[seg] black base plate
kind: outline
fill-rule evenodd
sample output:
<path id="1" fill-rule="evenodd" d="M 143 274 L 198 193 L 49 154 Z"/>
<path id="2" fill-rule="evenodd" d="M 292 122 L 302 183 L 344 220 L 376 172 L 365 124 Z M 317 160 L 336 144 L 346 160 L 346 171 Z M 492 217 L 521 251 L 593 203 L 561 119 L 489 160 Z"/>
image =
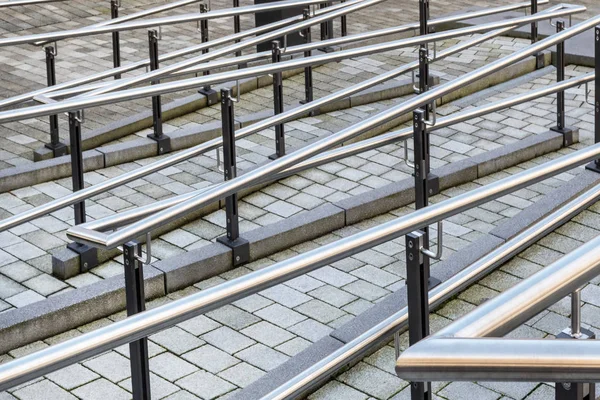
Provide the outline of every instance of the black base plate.
<path id="1" fill-rule="evenodd" d="M 562 129 L 557 127 L 559 126 L 555 126 L 549 129 L 551 130 L 560 133 L 563 135 L 563 146 L 569 146 L 573 144 L 574 142 L 573 133 L 573 129 L 568 127 L 562 128 Z"/>
<path id="2" fill-rule="evenodd" d="M 165 154 L 171 152 L 172 148 L 171 147 L 171 141 L 170 137 L 164 134 L 159 137 L 157 137 L 153 134 L 148 134 L 147 137 L 157 142 L 157 154 L 160 155 Z"/>
<path id="3" fill-rule="evenodd" d="M 218 94 L 214 89 L 208 88 L 203 88 L 197 92 L 207 97 L 207 106 L 210 106 L 219 103 Z"/>
<path id="4" fill-rule="evenodd" d="M 231 248 L 232 250 L 233 266 L 239 266 L 246 263 L 250 261 L 249 246 L 249 242 L 244 239 L 239 237 L 233 241 L 228 239 L 225 235 L 221 237 L 217 238 L 217 241 Z"/>
<path id="5" fill-rule="evenodd" d="M 87 245 L 74 242 L 67 244 L 67 248 L 79 254 L 80 256 L 80 268 L 81 272 L 86 272 L 91 269 L 99 265 L 99 262 L 97 252 L 97 248 L 92 247 Z"/>
<path id="6" fill-rule="evenodd" d="M 50 143 L 45 144 L 45 147 L 53 151 L 53 157 L 58 157 L 69 154 L 68 153 L 68 147 L 64 144 L 60 142 L 56 144 L 52 144 Z"/>

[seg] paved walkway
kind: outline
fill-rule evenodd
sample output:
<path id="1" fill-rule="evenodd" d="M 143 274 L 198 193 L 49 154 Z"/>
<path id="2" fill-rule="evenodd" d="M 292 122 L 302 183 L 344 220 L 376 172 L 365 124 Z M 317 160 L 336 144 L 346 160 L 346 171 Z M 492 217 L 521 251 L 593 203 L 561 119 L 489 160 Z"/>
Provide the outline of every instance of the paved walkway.
<path id="1" fill-rule="evenodd" d="M 268 372 L 405 283 L 403 240 L 395 240 L 179 325 L 151 337 L 152 398 L 197 399 L 225 398 Z M 410 170 L 402 163 L 403 147 L 399 143 L 322 166 L 278 182 L 240 200 L 241 232 L 266 225 L 306 210 L 408 177 Z M 72 210 L 68 209 L 0 234 L 0 310 L 12 309 L 122 273 L 120 258 L 64 282 L 51 277 L 50 252 L 66 243 L 65 231 L 72 225 Z M 434 168 L 543 132 L 554 123 L 554 98 L 546 98 L 435 132 L 432 137 L 432 164 Z M 446 305 L 432 317 L 432 328 L 438 329 L 493 295 L 507 288 L 598 234 L 600 222 L 597 204 Z M 123 347 L 0 394 L 0 399 L 66 399 L 131 398 L 127 347 Z M 86 208 L 91 220 L 221 181 L 213 152 L 92 199 Z M 575 176 L 575 170 L 456 216 L 445 222 L 445 258 L 531 204 L 548 191 Z M 312 394 L 311 399 L 403 399 L 407 395 L 406 384 L 393 375 L 393 347 L 387 346 Z M 320 67 L 315 74 L 319 89 L 316 97 L 415 59 L 413 49 Z M 152 307 L 231 279 L 412 211 L 412 207 L 404 207 L 302 244 L 152 302 Z M 291 147 L 304 146 L 403 100 L 396 99 L 303 119 L 286 125 Z M 584 100 L 583 89 L 574 89 L 567 92 L 569 124 L 579 127 L 582 143 L 447 191 L 431 199 L 435 202 L 504 177 L 591 143 L 593 116 Z M 224 211 L 217 211 L 153 241 L 153 254 L 159 260 L 203 246 L 224 233 Z M 436 394 L 443 399 L 548 399 L 549 385 L 452 383 L 435 385 Z M 3 168 L 29 162 L 31 151 L 47 139 L 45 119 L 0 127 Z M 524 46 L 528 41 L 500 38 L 434 65 L 433 70 L 447 80 Z M 9 96 L 39 87 L 44 82 L 42 65 L 34 60 L 32 48 L 24 46 L 0 55 L 0 69 L 12 64 L 13 70 L 1 72 L 13 81 L 0 95 Z M 0 219 L 70 192 L 70 179 L 64 179 L 0 194 Z M 520 337 L 544 337 L 555 334 L 568 325 L 568 301 L 563 301 L 516 331 Z M 32 18 L 31 5 L 26 13 L 9 18 L 0 28 L 12 33 L 48 31 L 64 25 L 64 3 L 55 3 L 51 18 Z M 414 6 L 390 9 L 387 3 L 366 12 L 359 25 L 350 17 L 351 33 L 414 20 Z M 79 54 L 77 63 L 60 65 L 72 76 L 109 67 L 110 53 L 83 51 L 89 43 L 87 39 L 60 46 L 61 54 Z M 239 169 L 248 169 L 273 152 L 272 130 L 239 141 Z M 553 81 L 554 73 L 521 84 L 440 108 L 440 115 L 540 87 Z M 0 356 L 1 363 L 123 318 L 123 312 Z M 133 102 L 126 105 L 97 110 L 89 116 L 89 127 L 148 107 L 148 102 Z M 583 321 L 594 329 L 600 326 L 597 281 L 584 288 Z M 164 30 L 162 46 L 184 47 L 197 40 L 194 24 Z M 270 102 L 270 89 L 260 89 L 243 96 L 236 110 L 239 114 L 259 111 Z M 212 107 L 169 122 L 167 130 L 218 119 L 218 108 Z M 148 159 L 86 174 L 86 182 L 90 185 L 152 161 Z M 83 14 L 69 25 L 85 26 L 107 10 L 102 7 L 90 8 L 83 2 L 68 2 Z M 130 61 L 144 56 L 145 32 L 124 38 Z M 303 95 L 301 75 L 285 82 L 287 100 L 291 103 Z M 443 14 L 464 7 L 467 2 L 444 3 Z M 589 72 L 589 68 L 569 67 L 568 76 Z M 223 29 L 214 35 L 223 34 L 231 25 L 212 24 Z M 28 64 L 13 62 L 18 53 Z M 139 2 L 126 7 L 145 8 L 147 4 Z M 243 18 L 245 28 L 251 27 L 251 19 Z M 225 5 L 214 1 L 214 9 Z"/>

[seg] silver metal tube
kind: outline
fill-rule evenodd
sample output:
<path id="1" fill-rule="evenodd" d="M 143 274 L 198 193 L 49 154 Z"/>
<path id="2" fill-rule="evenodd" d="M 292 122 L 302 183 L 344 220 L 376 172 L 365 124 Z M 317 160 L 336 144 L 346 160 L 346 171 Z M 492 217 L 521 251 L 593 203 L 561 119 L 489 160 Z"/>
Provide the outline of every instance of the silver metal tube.
<path id="1" fill-rule="evenodd" d="M 227 182 L 221 186 L 208 191 L 202 195 L 160 212 L 151 217 L 142 220 L 109 235 L 96 232 L 92 232 L 76 227 L 70 229 L 67 234 L 72 239 L 95 246 L 113 248 L 138 236 L 177 219 L 192 211 L 203 207 L 217 200 L 233 194 L 244 188 L 251 186 L 266 176 L 272 175 L 374 128 L 400 115 L 432 102 L 445 95 L 541 51 L 555 44 L 586 30 L 600 22 L 600 15 L 581 23 L 558 34 L 531 45 L 517 52 L 496 61 L 422 94 L 371 117 L 357 124 L 342 130 L 305 148 L 299 150 Z"/>
<path id="2" fill-rule="evenodd" d="M 571 335 L 577 339 L 581 334 L 581 287 L 571 293 Z"/>
<path id="3" fill-rule="evenodd" d="M 46 3 L 61 2 L 66 0 L 11 0 L 13 1 L 8 1 L 0 2 L 0 8 L 1 8 L 30 5 Z"/>
<path id="4" fill-rule="evenodd" d="M 49 213 L 102 193 L 129 182 L 191 158 L 217 148 L 221 145 L 221 139 L 215 139 L 181 152 L 127 173 L 53 201 L 9 218 L 0 221 L 0 232 L 40 217 Z M 405 73 L 411 68 L 416 67 L 417 63 L 411 63 L 406 66 L 401 67 L 340 91 L 276 116 L 271 117 L 236 132 L 237 140 L 281 122 L 289 121 L 311 110 L 338 99 L 343 98 Z M 346 157 L 344 155 L 356 154 L 404 138 L 402 130 L 398 135 L 387 134 L 379 136 L 361 144 L 355 144 L 334 150 L 338 154 L 330 159 Z M 457 114 L 438 120 L 438 127 L 444 127 L 473 117 L 477 109 L 482 110 L 482 114 L 495 111 L 518 103 L 512 103 L 507 98 L 505 104 L 489 105 Z M 577 85 L 593 79 L 593 73 L 586 77 L 573 78 L 540 90 L 523 95 L 523 102 Z M 501 29 L 452 47 L 439 53 L 439 58 L 446 57 L 502 33 Z M 312 162 L 308 160 L 299 164 L 298 167 L 309 168 L 313 165 L 319 165 L 321 156 L 316 156 Z M 291 167 L 286 171 L 292 175 L 297 168 Z M 166 203 L 170 206 L 180 202 Z M 132 221 L 124 217 L 123 221 Z M 349 153 L 353 148 L 355 153 Z M 556 91 L 550 91 L 554 87 Z"/>
<path id="5" fill-rule="evenodd" d="M 91 76 L 45 88 L 36 91 L 6 99 L 0 101 L 0 108 L 30 100 L 39 94 L 51 93 L 131 71 L 149 65 L 149 61 L 142 61 L 99 73 Z M 345 44 L 348 37 L 354 40 L 365 40 L 373 38 L 408 31 L 419 27 L 414 23 L 395 27 L 367 32 L 360 35 L 354 35 L 307 44 L 289 47 L 287 53 L 298 53 L 314 46 L 333 45 Z M 529 7 L 531 2 L 526 2 L 507 6 L 490 8 L 458 15 L 444 17 L 428 21 L 431 26 L 463 19 L 479 17 Z M 243 37 L 251 36 L 287 25 L 296 21 L 301 21 L 302 17 L 298 16 L 264 26 L 241 32 L 237 34 L 228 36 L 230 42 Z M 160 56 L 161 62 L 196 52 L 209 47 L 213 47 L 226 42 L 223 38 L 169 53 Z M 560 9 L 563 5 L 559 5 L 546 10 Z M 315 10 L 317 15 L 328 9 Z M 540 0 L 539 4 L 546 4 L 549 0 Z M 75 90 L 70 93 L 81 93 Z M 102 87 L 110 83 L 102 83 Z M 47 97 L 54 97 L 52 94 Z"/>
<path id="6" fill-rule="evenodd" d="M 254 46 L 269 40 L 273 40 L 290 33 L 303 30 L 317 24 L 331 20 L 340 16 L 348 14 L 385 1 L 386 0 L 355 0 L 339 4 L 339 9 L 332 11 L 334 7 L 327 7 L 328 12 L 323 15 L 312 17 L 306 20 L 272 31 L 266 33 L 259 37 L 251 38 L 241 42 L 222 48 L 216 49 L 207 54 L 202 55 L 179 62 L 142 75 L 113 82 L 111 85 L 82 95 L 76 98 L 87 97 L 91 97 L 112 92 L 132 86 L 141 83 L 155 80 L 173 72 L 198 64 L 207 60 L 212 59 L 230 54 L 248 47 Z M 242 77 L 236 77 L 237 81 Z"/>
<path id="7" fill-rule="evenodd" d="M 600 382 L 600 341 L 596 340 L 544 339 L 529 340 L 525 339 L 473 338 L 437 338 L 423 341 L 405 351 L 401 356 L 396 371 L 401 378 L 415 382 L 422 381 L 500 381 L 523 382 Z"/>
<path id="8" fill-rule="evenodd" d="M 98 27 L 117 24 L 141 18 L 166 11 L 174 9 L 202 1 L 203 0 L 178 0 L 180 1 L 171 2 L 155 7 L 135 13 L 118 17 L 119 18 L 105 20 L 87 27 L 88 28 L 94 27 Z M 34 43 L 35 45 L 40 46 L 52 42 L 50 41 L 39 41 Z"/>
<path id="9" fill-rule="evenodd" d="M 533 20 L 540 20 L 558 17 L 582 11 L 585 7 L 571 6 L 566 9 L 550 12 L 543 12 L 530 16 L 444 32 L 426 35 L 331 53 L 277 63 L 273 65 L 265 65 L 201 77 L 159 84 L 151 86 L 98 95 L 75 98 L 54 103 L 7 111 L 0 112 L 0 124 L 29 118 L 57 114 L 62 112 L 75 111 L 87 108 L 175 92 L 219 83 L 226 82 L 288 70 L 323 64 L 349 58 L 364 56 L 425 43 L 478 33 L 509 26 L 529 23 Z M 600 19 L 596 17 L 559 33 L 534 44 L 536 50 L 546 48 L 580 33 L 586 30 Z M 513 54 L 511 60 L 520 61 L 528 56 L 523 56 L 525 50 L 529 52 L 530 46 Z M 433 96 L 438 91 L 429 91 L 427 97 Z M 480 69 L 484 75 L 488 75 L 488 70 Z M 497 61 L 489 65 L 490 68 L 497 66 Z M 473 74 L 464 75 L 473 79 Z M 156 71 L 167 71 L 167 67 Z M 180 65 L 181 69 L 190 65 Z M 315 17 L 308 21 L 316 21 Z M 236 50 L 229 46 L 228 50 Z M 463 85 L 462 80 L 458 85 Z M 298 27 L 299 23 L 293 26 Z M 354 4 L 359 6 L 364 4 Z"/>
<path id="10" fill-rule="evenodd" d="M 32 100 L 36 96 L 82 85 L 119 74 L 121 74 L 149 66 L 149 60 L 143 60 L 81 78 L 52 86 L 39 89 L 35 91 L 5 99 L 0 101 L 0 108 Z M 203 50 L 212 46 L 216 46 L 251 36 L 262 34 L 271 30 L 286 26 L 294 22 L 303 20 L 302 16 L 297 16 L 262 26 L 243 31 L 239 33 L 220 38 L 204 43 L 178 50 L 159 56 L 159 61 L 162 62 Z"/>
<path id="11" fill-rule="evenodd" d="M 413 133 L 412 128 L 408 128 L 397 131 L 391 132 L 334 149 L 315 156 L 263 180 L 261 183 L 278 180 L 315 167 L 390 144 L 411 138 Z M 476 107 L 438 119 L 437 124 L 429 129 L 433 131 L 475 118 L 513 106 L 584 84 L 595 79 L 595 73 L 589 73 L 584 75 L 556 83 L 537 90 L 508 98 L 480 107 Z M 102 231 L 112 230 L 124 226 L 201 194 L 212 187 L 223 184 L 219 183 L 205 188 L 136 208 L 89 222 L 84 225 L 86 229 Z M 19 218 L 21 224 L 25 222 L 20 214 L 11 218 Z M 4 224 L 8 219 L 0 222 L 0 232 L 4 228 Z M 32 212 L 27 210 L 24 214 Z"/>
<path id="12" fill-rule="evenodd" d="M 435 309 L 487 275 L 513 257 L 536 242 L 540 239 L 571 219 L 580 212 L 595 203 L 600 197 L 600 186 L 596 186 L 577 197 L 491 252 L 434 288 L 429 293 L 429 304 L 431 309 Z M 394 333 L 405 329 L 408 325 L 408 308 L 404 307 L 396 313 L 305 370 L 270 393 L 261 400 L 273 400 L 294 399 L 312 388 L 317 387 L 331 375 L 345 366 L 364 357 L 368 352 L 373 350 L 373 346 L 387 342 Z"/>
<path id="13" fill-rule="evenodd" d="M 453 209 L 452 215 L 481 203 L 482 193 L 494 194 L 494 198 L 550 176 L 539 174 L 542 170 L 555 175 L 600 155 L 600 145 L 596 145 L 593 153 L 589 148 L 570 154 L 514 176 L 420 210 L 379 226 L 367 230 L 217 286 L 144 312 L 40 351 L 0 365 L 0 391 L 124 344 L 152 334 L 198 315 L 220 307 L 242 298 L 367 249 L 425 226 L 432 220 L 430 209 L 436 207 Z M 467 279 L 476 280 L 480 278 L 473 270 L 477 269 L 480 273 L 489 272 L 492 253 L 483 260 L 470 267 L 471 275 L 465 271 L 458 282 L 458 275 L 434 289 L 434 293 L 440 293 L 439 298 L 431 295 L 429 299 L 440 301 L 443 296 L 450 296 L 450 284 L 460 289 Z M 557 220 L 551 221 L 547 218 L 535 225 L 539 235 L 555 227 L 550 224 L 564 223 L 570 215 L 570 211 L 552 214 Z M 500 254 L 501 249 L 496 250 L 496 264 L 504 257 L 509 257 L 511 251 L 515 254 L 522 250 L 516 238 L 507 243 L 511 248 Z M 580 207 L 596 200 L 600 194 L 600 186 L 595 193 L 587 192 L 592 198 L 580 196 Z M 538 240 L 530 227 L 528 240 Z M 386 321 L 394 321 L 399 318 L 397 314 Z M 509 185 L 510 178 L 514 178 L 514 185 Z M 571 201 L 570 206 L 575 207 L 575 203 Z M 394 331 L 389 329 L 388 337 Z M 480 264 L 488 260 L 490 264 Z M 368 339 L 371 343 L 375 338 Z"/>
<path id="14" fill-rule="evenodd" d="M 138 21 L 131 21 L 114 25 L 96 26 L 55 32 L 27 35 L 0 39 L 0 47 L 23 44 L 32 44 L 39 41 L 54 41 L 76 37 L 80 37 L 119 31 L 119 32 L 153 27 L 221 18 L 296 7 L 305 5 L 318 4 L 320 0 L 284 0 L 279 2 L 237 7 L 228 9 L 215 10 L 204 13 L 191 13 L 174 16 L 163 17 Z"/>

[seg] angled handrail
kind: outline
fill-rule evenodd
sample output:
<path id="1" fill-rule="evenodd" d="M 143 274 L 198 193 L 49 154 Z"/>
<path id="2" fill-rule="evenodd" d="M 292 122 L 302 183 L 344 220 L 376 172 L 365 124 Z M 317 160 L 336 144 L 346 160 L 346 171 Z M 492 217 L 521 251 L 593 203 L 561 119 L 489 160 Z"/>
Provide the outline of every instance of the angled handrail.
<path id="1" fill-rule="evenodd" d="M 596 159 L 600 156 L 600 144 L 596 144 L 506 178 L 421 209 L 388 222 L 299 255 L 192 295 L 140 313 L 109 325 L 7 363 L 0 365 L 0 391 L 35 378 L 116 347 L 145 337 L 189 319 L 298 276 L 414 231 L 532 184 L 546 179 Z"/>
<path id="2" fill-rule="evenodd" d="M 28 93 L 15 96 L 11 98 L 0 100 L 0 108 L 28 101 L 39 95 L 49 93 L 55 93 L 63 90 L 134 70 L 149 65 L 149 61 L 143 60 L 86 77 L 33 91 Z M 285 26 L 296 21 L 301 21 L 303 16 L 297 16 L 221 38 L 205 43 L 168 53 L 160 56 L 159 61 L 161 62 L 196 52 L 206 48 L 234 41 L 249 36 L 257 35 L 271 30 Z M 410 23 L 405 25 L 366 32 L 362 34 L 350 35 L 340 38 L 329 39 L 314 43 L 288 47 L 288 53 L 298 53 L 323 46 L 341 45 L 357 41 L 361 41 L 404 32 L 410 31 L 418 28 L 418 23 Z M 491 8 L 438 18 L 429 21 L 429 25 L 433 26 L 450 22 L 490 15 L 523 8 L 530 7 L 530 2 L 525 2 L 504 6 Z M 314 15 L 319 15 L 326 11 L 331 11 L 332 7 L 324 9 L 316 10 Z M 203 67 L 196 68 L 190 67 L 185 70 L 191 73 L 198 71 Z M 81 93 L 76 89 L 65 92 L 70 95 Z M 546 4 L 550 0 L 540 0 L 539 4 Z M 559 5 L 546 10 L 559 9 L 563 7 Z M 270 52 L 260 53 L 270 57 Z M 103 83 L 98 87 L 103 87 L 110 83 Z M 245 62 L 247 61 L 237 58 L 238 62 Z M 47 97 L 54 97 L 52 94 Z"/>
<path id="3" fill-rule="evenodd" d="M 67 99 L 59 102 L 0 112 L 0 123 L 12 122 L 29 118 L 57 114 L 62 112 L 75 111 L 87 108 L 186 90 L 205 86 L 294 69 L 324 64 L 344 59 L 374 54 L 406 47 L 478 33 L 486 32 L 495 29 L 528 23 L 585 11 L 586 7 L 565 5 L 563 9 L 547 12 L 541 12 L 534 15 L 453 30 L 414 37 L 309 57 L 280 62 L 275 64 L 263 65 L 196 78 L 192 78 L 145 87 L 123 90 L 113 93 Z M 570 37 L 589 28 L 581 28 L 584 22 L 536 43 L 538 47 L 549 47 L 562 40 L 554 38 Z M 146 73 L 146 78 L 158 78 Z M 382 0 L 361 0 L 365 2 Z M 315 18 L 307 21 L 317 21 Z M 299 28 L 299 23 L 294 26 Z M 523 56 L 519 59 L 527 58 Z"/>
<path id="4" fill-rule="evenodd" d="M 444 128 L 478 117 L 566 90 L 586 83 L 595 80 L 595 73 L 588 73 L 529 92 L 524 93 L 481 106 L 472 108 L 438 119 L 437 124 L 428 130 L 432 131 Z M 394 143 L 412 138 L 413 132 L 412 128 L 405 128 L 347 145 L 322 153 L 263 180 L 262 183 L 278 180 L 318 166 Z M 134 222 L 140 219 L 199 195 L 222 182 L 211 186 L 132 209 L 82 224 L 81 227 L 92 230 L 102 231 L 113 230 Z M 9 219 L 0 222 L 0 231 L 5 229 L 3 223 Z"/>
<path id="5" fill-rule="evenodd" d="M 597 340 L 528 340 L 493 338 L 505 335 L 545 309 L 581 287 L 600 274 L 600 237 L 596 237 L 528 278 L 484 303 L 466 315 L 426 339 L 415 344 L 402 353 L 396 364 L 396 372 L 402 378 L 412 381 L 462 380 L 509 381 L 600 382 L 600 360 Z"/>
<path id="6" fill-rule="evenodd" d="M 0 221 L 0 231 L 6 230 L 44 215 L 107 191 L 162 169 L 217 148 L 222 145 L 222 140 L 217 138 L 178 153 L 98 184 L 81 190 Z M 288 121 L 336 100 L 349 96 L 401 75 L 418 66 L 417 62 L 413 62 L 339 91 L 269 118 L 236 131 L 235 136 L 237 140 L 275 125 L 279 123 Z M 451 47 L 439 53 L 440 58 L 449 56 L 501 34 L 506 30 L 514 29 L 515 25 L 503 29 L 490 32 Z"/>
<path id="7" fill-rule="evenodd" d="M 65 1 L 67 0 L 8 0 L 10 1 L 6 1 L 0 2 L 0 8 L 5 8 L 19 6 L 23 6 L 36 4 L 49 3 L 60 2 Z"/>
<path id="8" fill-rule="evenodd" d="M 78 242 L 102 248 L 113 248 L 138 236 L 177 219 L 190 212 L 201 208 L 219 199 L 229 196 L 255 184 L 266 176 L 272 175 L 361 134 L 399 116 L 435 101 L 439 98 L 541 51 L 589 29 L 600 23 L 599 15 L 531 45 L 453 80 L 368 118 L 357 124 L 342 130 L 307 147 L 285 156 L 229 181 L 220 186 L 171 208 L 164 210 L 113 233 L 107 234 L 75 227 L 71 228 L 67 233 L 70 238 Z"/>
<path id="9" fill-rule="evenodd" d="M 534 243 L 541 238 L 571 219 L 581 211 L 595 203 L 600 197 L 600 186 L 596 186 L 555 211 L 480 259 L 468 266 L 458 273 L 429 291 L 429 304 L 431 309 L 439 306 L 484 277 Z M 408 327 L 408 306 L 403 308 L 311 366 L 260 399 L 263 400 L 274 400 L 293 399 L 317 386 L 343 367 L 365 356 L 374 345 L 388 341 L 391 335 Z"/>
<path id="10" fill-rule="evenodd" d="M 214 10 L 204 13 L 191 13 L 180 15 L 156 18 L 139 21 L 129 21 L 112 25 L 97 26 L 93 25 L 89 27 L 53 32 L 27 35 L 0 39 L 0 47 L 24 44 L 34 44 L 41 41 L 47 41 L 52 42 L 69 38 L 80 37 L 106 33 L 127 31 L 153 27 L 229 17 L 290 8 L 306 5 L 318 4 L 324 0 L 284 0 L 276 2 L 256 5 L 242 6 L 233 8 Z"/>

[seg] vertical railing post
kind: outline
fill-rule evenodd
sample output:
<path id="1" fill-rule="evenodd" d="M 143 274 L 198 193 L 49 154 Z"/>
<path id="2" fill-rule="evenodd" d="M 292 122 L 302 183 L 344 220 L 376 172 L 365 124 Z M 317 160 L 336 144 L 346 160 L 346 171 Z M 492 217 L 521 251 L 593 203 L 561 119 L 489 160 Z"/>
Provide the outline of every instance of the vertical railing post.
<path id="1" fill-rule="evenodd" d="M 343 15 L 342 17 L 341 15 L 341 36 L 344 37 L 348 35 L 347 28 L 347 15 Z M 345 3 L 346 0 L 341 0 L 341 3 Z"/>
<path id="2" fill-rule="evenodd" d="M 320 24 L 320 32 L 321 42 L 328 39 L 332 39 L 334 37 L 333 33 L 333 20 L 328 20 Z M 325 46 L 318 49 L 326 53 L 334 51 L 334 49 L 330 46 Z M 321 9 L 328 7 L 329 3 L 322 3 L 318 6 Z"/>
<path id="3" fill-rule="evenodd" d="M 60 142 L 58 115 L 49 115 L 50 137 L 50 143 L 45 144 L 45 147 L 52 150 L 54 157 L 62 156 L 67 154 L 67 146 Z M 56 56 L 55 47 L 49 46 L 45 48 L 45 57 L 47 81 L 48 87 L 56 85 L 56 71 L 55 60 Z"/>
<path id="4" fill-rule="evenodd" d="M 113 61 L 113 65 L 115 69 L 121 66 L 120 51 L 120 31 L 116 31 L 112 33 L 112 41 Z M 115 19 L 119 17 L 120 0 L 111 0 L 111 19 Z M 115 79 L 121 79 L 121 74 L 115 75 Z"/>
<path id="5" fill-rule="evenodd" d="M 530 38 L 532 44 L 538 41 L 538 21 L 531 23 L 531 29 Z M 536 58 L 536 69 L 540 69 L 544 67 L 544 57 L 543 53 L 538 53 L 533 56 Z M 537 0 L 531 0 L 531 15 L 535 15 L 538 11 L 538 7 Z"/>
<path id="6" fill-rule="evenodd" d="M 166 135 L 163 134 L 162 112 L 161 95 L 152 96 L 153 128 L 153 133 L 147 135 L 147 137 L 157 142 L 157 154 L 159 155 L 167 153 L 171 151 L 171 147 L 170 138 Z M 153 71 L 159 69 L 158 32 L 155 30 L 148 30 L 150 69 Z M 160 80 L 153 80 L 151 83 L 152 85 L 160 83 Z"/>
<path id="7" fill-rule="evenodd" d="M 235 178 L 237 174 L 236 164 L 234 104 L 230 89 L 221 89 L 221 108 L 222 128 L 223 150 L 223 163 L 224 179 L 227 181 Z M 239 222 L 237 194 L 232 194 L 226 198 L 226 236 L 217 239 L 220 243 L 224 244 L 232 249 L 233 265 L 237 266 L 249 261 L 249 242 L 239 236 Z"/>
<path id="8" fill-rule="evenodd" d="M 82 126 L 83 112 L 69 112 L 68 116 L 69 126 L 70 146 L 73 192 L 76 192 L 84 188 L 84 172 L 82 142 Z M 80 255 L 80 268 L 81 272 L 85 272 L 98 265 L 97 249 L 77 242 L 68 243 L 67 247 Z M 74 214 L 75 226 L 86 222 L 85 204 L 84 200 L 74 204 Z"/>
<path id="9" fill-rule="evenodd" d="M 210 106 L 218 102 L 218 94 L 210 85 L 206 85 L 197 92 L 204 95 L 207 100 L 207 106 Z M 207 43 L 209 40 L 209 35 L 208 20 L 203 18 L 200 22 L 201 43 Z M 200 13 L 205 13 L 209 11 L 206 5 L 202 3 L 200 6 Z M 206 76 L 210 74 L 210 70 L 203 70 L 203 76 Z M 201 53 L 206 55 L 209 51 L 209 48 L 204 48 Z"/>
<path id="10" fill-rule="evenodd" d="M 595 339 L 595 334 L 590 330 L 581 327 L 581 288 L 571 293 L 571 326 L 556 336 L 557 339 L 565 339 L 582 340 Z M 595 387 L 595 383 L 557 382 L 555 385 L 555 400 L 592 400 L 596 399 Z"/>
<path id="11" fill-rule="evenodd" d="M 600 88 L 600 26 L 596 26 L 594 33 L 595 62 L 595 94 L 593 103 L 594 109 L 594 137 L 595 143 L 600 143 Z M 600 157 L 586 166 L 586 169 L 595 171 L 600 173 Z M 586 100 L 588 96 L 588 93 L 586 93 Z"/>
<path id="12" fill-rule="evenodd" d="M 272 73 L 273 77 L 273 91 L 274 113 L 275 115 L 282 114 L 284 106 L 283 99 L 283 84 L 282 71 Z M 285 147 L 284 124 L 282 123 L 275 126 L 275 147 L 276 153 L 268 157 L 271 159 L 276 159 L 285 155 Z M 272 41 L 272 63 L 275 64 L 281 62 L 281 50 L 279 41 Z"/>
<path id="13" fill-rule="evenodd" d="M 302 104 L 305 104 L 313 101 L 313 84 L 312 67 L 310 65 L 304 68 L 305 97 L 305 100 L 299 102 Z M 309 27 L 303 31 L 303 35 L 306 43 L 311 43 L 312 39 L 311 34 L 311 28 Z M 305 8 L 303 12 L 303 19 L 307 21 L 310 17 L 310 8 Z M 307 58 L 312 56 L 312 50 L 308 50 L 304 52 L 303 56 Z M 316 115 L 318 110 L 313 110 L 310 112 L 310 116 Z"/>
<path id="14" fill-rule="evenodd" d="M 408 317 L 409 335 L 409 345 L 413 345 L 429 335 L 429 315 L 428 292 L 428 273 L 425 263 L 427 257 L 422 254 L 421 250 L 424 245 L 425 233 L 422 231 L 416 231 L 406 235 L 406 273 Z M 427 382 L 413 382 L 411 385 L 411 400 L 431 400 L 431 383 Z"/>
<path id="15" fill-rule="evenodd" d="M 422 249 L 429 249 L 429 228 L 420 229 L 406 236 L 407 270 L 407 294 L 409 314 L 409 336 L 410 346 L 429 335 L 429 317 L 428 294 L 429 288 L 438 285 L 440 281 L 430 276 L 430 258 Z M 415 206 L 417 210 L 428 206 L 429 190 L 428 170 L 429 158 L 427 146 L 427 127 L 425 118 L 426 110 L 418 109 L 413 112 L 414 164 L 415 194 Z M 411 400 L 431 400 L 431 383 L 411 383 Z"/>
<path id="16" fill-rule="evenodd" d="M 560 133 L 563 135 L 563 146 L 568 146 L 573 144 L 573 130 L 566 127 L 565 102 L 565 93 L 564 90 L 557 93 L 557 126 L 550 129 Z M 565 80 L 565 43 L 564 41 L 557 44 L 555 61 L 557 73 L 557 82 L 561 82 Z M 559 33 L 564 30 L 564 21 L 560 20 L 556 22 L 556 31 Z"/>
<path id="17" fill-rule="evenodd" d="M 140 260 L 141 252 L 141 246 L 138 242 L 133 241 L 123 244 L 126 303 L 127 315 L 131 316 L 145 311 L 144 277 L 143 270 L 143 264 Z M 148 345 L 147 338 L 143 338 L 129 343 L 130 357 L 130 363 L 132 382 L 132 391 L 134 400 L 151 400 L 151 392 L 148 355 Z"/>
<path id="18" fill-rule="evenodd" d="M 234 33 L 236 34 L 240 32 L 241 30 L 241 22 L 240 17 L 241 16 L 238 15 L 234 16 Z M 236 8 L 240 6 L 240 4 L 239 0 L 233 0 L 233 7 Z M 235 52 L 235 56 L 238 57 L 242 55 L 241 49 L 240 51 Z M 240 41 L 238 38 L 235 42 L 235 43 L 239 43 Z M 241 64 L 240 66 L 239 64 L 238 68 L 242 68 Z"/>

